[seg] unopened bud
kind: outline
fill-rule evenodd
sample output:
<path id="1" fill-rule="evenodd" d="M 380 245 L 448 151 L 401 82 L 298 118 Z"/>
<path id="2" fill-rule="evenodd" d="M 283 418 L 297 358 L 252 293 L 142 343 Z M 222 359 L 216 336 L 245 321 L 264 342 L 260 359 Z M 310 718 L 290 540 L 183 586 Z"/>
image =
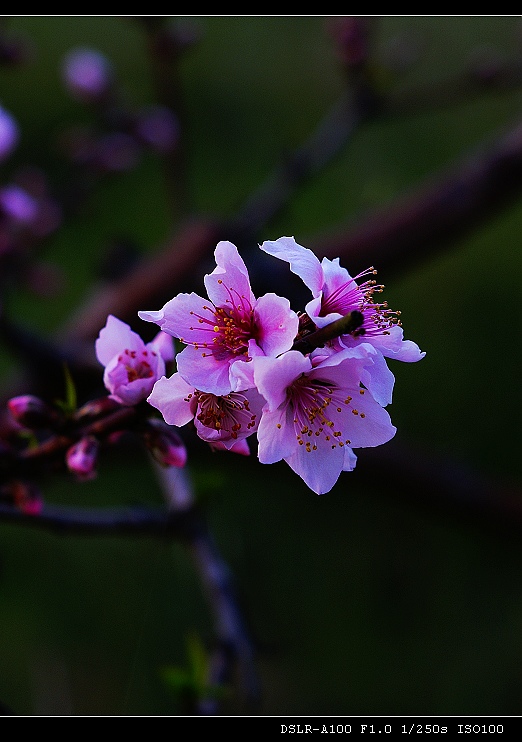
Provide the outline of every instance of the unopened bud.
<path id="1" fill-rule="evenodd" d="M 89 401 L 77 410 L 75 415 L 76 419 L 81 420 L 88 418 L 95 418 L 109 413 L 115 410 L 121 406 L 117 401 L 108 396 L 107 396 Z"/>
<path id="2" fill-rule="evenodd" d="M 14 505 L 25 514 L 30 515 L 39 515 L 43 507 L 43 500 L 40 491 L 32 484 L 21 481 L 13 481 L 10 485 L 10 493 Z"/>
<path id="3" fill-rule="evenodd" d="M 81 481 L 87 481 L 95 478 L 98 455 L 99 444 L 97 439 L 93 436 L 85 436 L 67 450 L 66 455 L 66 463 L 69 470 Z"/>
<path id="4" fill-rule="evenodd" d="M 47 427 L 53 424 L 57 418 L 57 413 L 41 399 L 33 395 L 21 395 L 8 400 L 7 405 L 10 412 L 15 421 L 25 427 L 32 429 Z"/>
<path id="5" fill-rule="evenodd" d="M 176 432 L 171 427 L 160 420 L 150 419 L 148 422 L 148 428 L 144 435 L 144 439 L 147 446 L 152 455 L 158 462 L 164 466 L 173 466 L 181 468 L 186 464 L 187 458 L 187 451 L 183 442 Z"/>

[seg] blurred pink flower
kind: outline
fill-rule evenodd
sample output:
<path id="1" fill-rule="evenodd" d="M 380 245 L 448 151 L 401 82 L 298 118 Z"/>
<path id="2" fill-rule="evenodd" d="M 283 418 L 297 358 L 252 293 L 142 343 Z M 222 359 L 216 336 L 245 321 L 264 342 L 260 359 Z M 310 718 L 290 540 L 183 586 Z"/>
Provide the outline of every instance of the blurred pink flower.
<path id="1" fill-rule="evenodd" d="M 76 98 L 87 101 L 95 100 L 105 94 L 112 83 L 113 73 L 112 66 L 108 58 L 96 49 L 82 48 L 73 48 L 64 58 L 62 66 L 62 76 L 68 90 Z"/>
<path id="2" fill-rule="evenodd" d="M 14 222 L 20 224 L 29 224 L 34 221 L 38 213 L 39 207 L 37 201 L 24 189 L 14 184 L 9 184 L 0 189 L 0 208 L 1 212 Z"/>
<path id="3" fill-rule="evenodd" d="M 124 405 L 133 405 L 146 398 L 151 392 L 155 382 L 165 374 L 165 363 L 174 360 L 174 348 L 172 338 L 165 333 L 159 332 L 152 342 L 146 344 L 128 325 L 110 314 L 105 327 L 100 332 L 95 344 L 96 357 L 101 364 L 105 366 L 104 383 L 112 398 Z"/>
<path id="4" fill-rule="evenodd" d="M 0 161 L 1 161 L 8 157 L 18 144 L 19 138 L 19 128 L 17 122 L 10 112 L 9 112 L 0 105 Z"/>

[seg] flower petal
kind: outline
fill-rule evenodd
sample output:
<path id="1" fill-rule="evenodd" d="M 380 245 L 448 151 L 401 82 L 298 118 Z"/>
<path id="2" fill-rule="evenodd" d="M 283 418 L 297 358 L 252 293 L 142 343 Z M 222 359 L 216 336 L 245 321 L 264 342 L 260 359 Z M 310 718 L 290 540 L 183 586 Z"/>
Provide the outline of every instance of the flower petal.
<path id="1" fill-rule="evenodd" d="M 274 241 L 264 241 L 260 246 L 261 250 L 273 256 L 286 261 L 290 264 L 290 270 L 302 279 L 305 284 L 310 290 L 314 296 L 318 296 L 322 288 L 324 280 L 322 267 L 320 262 L 316 255 L 309 249 L 298 244 L 293 237 L 282 237 Z"/>
<path id="2" fill-rule="evenodd" d="M 190 293 L 181 293 L 166 303 L 160 311 L 142 311 L 138 312 L 139 317 L 144 320 L 156 323 L 165 332 L 183 341 L 188 341 L 198 343 L 202 345 L 207 341 L 215 323 L 214 318 L 215 309 L 209 300 L 205 299 L 194 292 Z"/>
<path id="3" fill-rule="evenodd" d="M 188 423 L 194 417 L 197 401 L 194 395 L 194 388 L 188 384 L 178 372 L 168 378 L 163 376 L 155 383 L 151 393 L 147 400 L 149 404 L 159 410 L 167 424 L 180 427 Z"/>
<path id="4" fill-rule="evenodd" d="M 288 456 L 292 455 L 297 445 L 294 428 L 292 421 L 287 419 L 289 410 L 283 408 L 272 411 L 264 410 L 259 425 L 257 433 L 258 443 L 258 457 L 260 462 L 264 464 L 269 464 L 274 463 Z"/>
<path id="5" fill-rule="evenodd" d="M 337 446 L 329 449 L 322 445 L 318 445 L 317 450 L 308 450 L 303 446 L 299 446 L 291 456 L 284 458 L 288 464 L 316 494 L 324 494 L 331 490 L 337 481 L 344 465 L 344 449 Z"/>
<path id="6" fill-rule="evenodd" d="M 258 299 L 255 305 L 254 314 L 257 331 L 256 339 L 258 344 L 266 355 L 277 355 L 291 348 L 298 331 L 299 320 L 297 314 L 291 309 L 289 300 L 272 293 L 268 293 Z"/>
<path id="7" fill-rule="evenodd" d="M 121 353 L 123 349 L 136 350 L 141 350 L 146 346 L 138 334 L 131 330 L 130 326 L 120 320 L 113 315 L 109 315 L 105 326 L 100 332 L 95 344 L 96 357 L 101 364 L 105 366 L 116 356 Z"/>
<path id="8" fill-rule="evenodd" d="M 153 351 L 159 354 L 162 359 L 166 362 L 173 361 L 175 356 L 175 350 L 172 336 L 162 331 L 161 330 L 147 346 L 149 348 Z"/>
<path id="9" fill-rule="evenodd" d="M 268 410 L 273 411 L 285 402 L 287 398 L 287 389 L 298 376 L 309 371 L 312 367 L 311 360 L 298 351 L 289 351 L 278 357 L 261 357 L 253 359 L 254 367 L 254 379 L 259 390 L 267 402 Z"/>
<path id="10" fill-rule="evenodd" d="M 231 362 L 218 360 L 215 356 L 192 346 L 186 346 L 177 356 L 177 368 L 179 372 L 187 382 L 198 390 L 214 394 L 218 396 L 229 393 L 232 389 L 229 371 Z"/>
<path id="11" fill-rule="evenodd" d="M 238 252 L 237 248 L 233 243 L 226 241 L 220 241 L 215 250 L 216 267 L 212 273 L 205 276 L 204 283 L 209 297 L 216 307 L 229 306 L 231 302 L 235 303 L 242 299 L 252 306 L 256 300 L 251 290 L 248 272 L 245 264 Z"/>

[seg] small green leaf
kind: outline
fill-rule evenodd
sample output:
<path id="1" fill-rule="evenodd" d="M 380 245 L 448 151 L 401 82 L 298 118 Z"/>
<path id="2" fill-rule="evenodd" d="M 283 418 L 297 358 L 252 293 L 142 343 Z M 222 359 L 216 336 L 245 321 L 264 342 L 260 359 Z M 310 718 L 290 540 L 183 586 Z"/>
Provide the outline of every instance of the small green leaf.
<path id="1" fill-rule="evenodd" d="M 77 409 L 77 395 L 75 385 L 71 374 L 69 368 L 64 361 L 63 365 L 65 381 L 65 396 L 64 400 L 56 400 L 56 404 L 65 414 L 72 414 Z"/>

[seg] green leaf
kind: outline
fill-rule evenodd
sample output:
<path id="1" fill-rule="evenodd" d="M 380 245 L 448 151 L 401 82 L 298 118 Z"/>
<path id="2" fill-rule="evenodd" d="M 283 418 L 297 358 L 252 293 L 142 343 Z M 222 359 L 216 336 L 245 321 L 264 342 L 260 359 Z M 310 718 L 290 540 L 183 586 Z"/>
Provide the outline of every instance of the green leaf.
<path id="1" fill-rule="evenodd" d="M 72 414 L 77 409 L 77 397 L 76 388 L 71 374 L 69 368 L 64 361 L 63 365 L 65 381 L 65 398 L 62 400 L 56 400 L 56 404 L 65 414 Z"/>

